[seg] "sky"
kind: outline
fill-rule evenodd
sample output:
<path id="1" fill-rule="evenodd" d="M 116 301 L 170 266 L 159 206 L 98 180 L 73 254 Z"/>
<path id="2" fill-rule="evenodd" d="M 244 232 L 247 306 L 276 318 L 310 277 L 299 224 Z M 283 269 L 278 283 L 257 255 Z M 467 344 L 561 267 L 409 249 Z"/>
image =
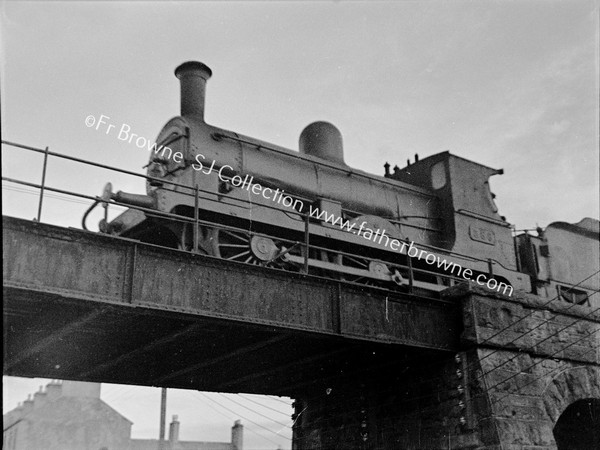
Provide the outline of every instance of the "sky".
<path id="1" fill-rule="evenodd" d="M 598 66 L 598 1 L 577 0 L 463 1 L 383 1 L 225 2 L 27 2 L 5 1 L 0 4 L 2 139 L 50 150 L 143 174 L 148 152 L 85 125 L 87 115 L 106 115 L 115 126 L 129 125 L 132 131 L 152 141 L 164 123 L 179 112 L 179 84 L 172 71 L 185 60 L 201 60 L 214 71 L 208 82 L 205 119 L 208 123 L 297 151 L 300 131 L 312 121 L 325 120 L 335 124 L 344 137 L 345 162 L 352 167 L 382 176 L 384 162 L 403 167 L 417 152 L 421 158 L 447 150 L 461 157 L 505 171 L 490 180 L 500 213 L 518 229 L 529 229 L 559 221 L 574 223 L 585 217 L 599 218 Z M 52 158 L 48 164 L 47 184 L 53 187 L 96 196 L 110 180 L 117 190 L 144 194 L 144 180 Z M 89 202 L 53 194 L 44 200 L 42 221 L 77 228 Z M 2 146 L 2 175 L 39 184 L 42 170 L 42 157 Z M 3 214 L 31 219 L 37 214 L 37 197 L 34 190 L 3 181 Z M 201 428 L 201 418 L 216 416 L 196 394 L 190 404 L 182 400 L 181 409 L 196 407 L 204 413 L 180 414 L 184 438 L 188 427 L 204 431 L 193 439 L 209 439 L 215 427 Z M 43 383 L 33 380 L 5 379 L 5 408 L 11 408 Z M 158 420 L 142 415 L 130 418 L 142 437 L 152 437 Z M 248 448 L 268 448 L 275 445 L 247 431 Z M 123 392 L 132 397 L 147 388 L 127 387 Z M 271 433 L 269 437 L 289 449 L 289 441 Z M 234 417 L 221 421 L 227 436 Z M 274 399 L 262 399 L 271 405 L 287 407 Z M 158 402 L 159 394 L 155 389 L 148 395 Z M 100 215 L 89 219 L 93 230 Z"/>

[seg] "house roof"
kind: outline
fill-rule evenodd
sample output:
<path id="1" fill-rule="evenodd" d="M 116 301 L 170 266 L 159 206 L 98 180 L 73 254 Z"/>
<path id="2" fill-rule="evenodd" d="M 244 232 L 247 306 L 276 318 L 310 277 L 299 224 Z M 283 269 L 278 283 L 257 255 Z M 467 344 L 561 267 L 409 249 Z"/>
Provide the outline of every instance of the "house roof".
<path id="1" fill-rule="evenodd" d="M 98 398 L 84 397 L 60 397 L 55 400 L 49 401 L 42 405 L 33 409 L 28 413 L 24 415 L 20 415 L 13 410 L 4 415 L 6 429 L 6 419 L 12 419 L 11 425 L 21 420 L 63 423 L 72 423 L 83 422 L 99 417 L 128 422 L 130 425 L 134 423 L 122 415 L 102 400 Z"/>
<path id="2" fill-rule="evenodd" d="M 172 447 L 166 447 L 170 450 L 231 450 L 231 444 L 227 442 L 217 442 L 195 441 L 179 441 Z M 130 439 L 130 446 L 129 450 L 156 450 L 158 447 L 158 440 L 154 439 Z"/>

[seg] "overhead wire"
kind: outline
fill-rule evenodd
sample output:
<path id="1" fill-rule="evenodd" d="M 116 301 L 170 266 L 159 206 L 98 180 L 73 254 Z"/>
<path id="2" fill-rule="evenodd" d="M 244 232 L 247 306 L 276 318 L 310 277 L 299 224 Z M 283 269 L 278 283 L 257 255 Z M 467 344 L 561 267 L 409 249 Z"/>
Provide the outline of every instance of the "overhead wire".
<path id="1" fill-rule="evenodd" d="M 517 340 L 525 336 L 536 329 L 553 319 L 549 319 L 544 322 L 530 329 L 513 339 L 504 344 L 502 348 L 498 348 L 467 365 L 466 370 L 472 369 L 475 365 L 479 365 L 484 360 L 492 355 L 509 348 L 511 344 L 515 344 Z M 557 295 L 552 298 L 527 314 L 519 318 L 517 321 L 513 322 L 477 344 L 479 346 L 486 344 L 490 341 L 526 318 L 530 317 L 536 313 L 541 308 L 548 305 L 561 297 Z M 572 286 L 577 287 L 582 283 L 599 273 L 600 271 L 595 272 Z M 566 308 L 555 315 L 554 318 L 563 313 L 568 311 L 574 307 L 579 305 L 573 303 Z M 422 368 L 432 367 L 435 365 L 439 364 L 439 361 L 435 361 Z M 583 316 L 586 317 L 598 310 L 595 310 Z M 435 377 L 429 378 L 423 381 L 430 381 L 435 379 Z M 600 291 L 596 291 L 589 295 L 589 297 L 598 293 Z M 417 357 L 412 360 L 412 362 L 416 362 L 420 359 Z M 453 357 L 449 357 L 447 361 L 451 361 Z M 554 336 L 553 334 L 548 337 Z"/>
<path id="2" fill-rule="evenodd" d="M 104 396 L 103 400 L 107 403 L 111 403 L 124 400 L 131 397 L 133 395 L 139 394 L 139 390 L 137 393 L 135 388 L 139 387 L 141 386 L 125 385 L 120 385 L 114 390 L 112 390 L 106 394 Z"/>
<path id="3" fill-rule="evenodd" d="M 565 313 L 577 305 L 574 303 L 567 308 L 555 314 L 553 318 L 545 320 L 534 327 L 516 337 L 504 344 L 502 348 L 498 348 L 486 354 L 467 366 L 467 368 L 472 368 L 474 364 L 480 364 L 484 359 L 488 358 L 492 355 L 501 351 L 516 351 L 507 347 L 536 329 L 547 324 L 560 315 Z M 498 331 L 477 344 L 479 346 L 488 343 L 495 338 L 522 321 L 536 313 L 541 308 L 548 305 L 560 297 L 560 295 L 558 295 L 542 305 L 534 305 L 538 309 L 533 309 L 530 313 L 523 316 L 514 322 Z M 567 326 L 562 328 L 556 332 L 549 335 L 544 339 L 536 343 L 529 347 L 529 350 L 538 345 L 546 341 L 552 337 L 577 323 L 577 318 L 575 321 Z M 492 368 L 486 372 L 481 373 L 481 377 L 488 375 L 518 357 L 519 357 L 519 353 L 501 364 Z M 47 196 L 75 203 L 86 204 L 88 203 L 77 199 L 71 199 L 67 197 L 62 197 L 47 193 L 46 194 Z M 2 188 L 29 194 L 36 194 L 36 192 L 16 189 L 8 186 Z M 598 271 L 571 287 L 576 287 L 595 275 L 600 271 Z M 583 339 L 588 337 L 584 337 L 564 347 L 559 352 L 570 347 Z M 282 424 L 247 407 L 244 407 L 247 409 L 277 423 Z M 276 398 L 273 399 L 276 400 L 289 406 L 289 403 Z M 583 317 L 586 317 L 598 311 L 597 309 L 586 315 Z M 268 408 L 279 413 L 285 414 L 272 408 Z M 243 406 L 231 399 L 229 400 L 241 406 Z M 551 357 L 546 357 L 541 360 L 546 360 Z M 589 296 L 596 294 L 598 292 L 595 292 Z M 491 389 L 497 385 L 495 385 L 488 389 Z M 253 423 L 250 419 L 246 419 Z M 224 409 L 226 407 L 221 405 Z M 592 334 L 596 333 L 595 330 Z M 436 393 L 442 392 L 441 390 Z M 258 426 L 261 425 L 254 423 Z M 523 350 L 518 350 L 522 352 Z"/>
<path id="4" fill-rule="evenodd" d="M 485 339 L 482 343 L 485 343 L 498 336 L 510 328 L 519 323 L 523 320 L 535 314 L 536 309 L 534 309 L 514 322 L 509 325 L 499 330 L 499 331 Z M 570 289 L 576 288 L 586 281 L 599 273 L 600 273 L 600 270 L 598 270 L 571 287 Z M 561 297 L 558 293 L 557 295 L 545 303 L 536 307 L 537 309 L 542 308 L 548 305 Z M 561 314 L 568 311 L 572 308 L 579 305 L 573 302 L 571 305 L 560 312 Z M 520 336 L 514 339 L 511 343 L 514 343 L 515 340 L 528 334 L 534 329 L 538 328 L 536 327 L 524 333 Z M 598 293 L 598 291 L 594 291 L 589 297 Z M 485 357 L 489 357 L 489 355 Z"/>
<path id="5" fill-rule="evenodd" d="M 566 349 L 589 337 L 590 336 L 584 336 L 580 338 L 563 347 L 557 351 L 535 363 L 530 365 L 519 372 L 515 373 L 509 377 L 491 386 L 486 389 L 488 392 L 495 388 L 520 375 L 524 372 L 529 370 L 547 360 L 557 355 L 562 352 Z M 508 394 L 490 403 L 493 404 L 509 396 L 515 394 Z M 591 335 L 595 334 L 600 332 L 600 328 L 592 332 Z"/>
<path id="6" fill-rule="evenodd" d="M 203 399 L 203 403 L 216 413 L 230 421 L 235 420 L 239 417 L 243 417 L 235 413 L 234 419 L 220 411 L 210 404 L 206 403 Z M 269 438 L 257 432 L 250 427 L 245 424 L 244 428 L 260 437 L 260 438 L 265 439 L 272 443 L 276 445 L 280 445 L 280 444 Z M 202 394 L 202 392 L 197 391 L 193 391 L 194 394 Z M 205 400 L 213 400 L 208 397 L 206 397 Z M 222 406 L 221 405 L 215 402 L 218 406 Z"/>
<path id="7" fill-rule="evenodd" d="M 351 409 L 345 408 L 343 412 L 335 414 L 328 414 L 327 416 L 329 420 L 338 418 L 352 413 L 357 414 L 360 412 L 360 408 L 355 408 Z M 549 376 L 555 373 L 561 373 L 567 370 L 580 369 L 592 366 L 579 366 L 568 368 L 563 367 L 565 366 L 558 366 L 544 375 Z M 420 407 L 418 410 L 420 414 L 428 414 L 439 409 L 440 405 L 438 403 L 424 408 Z M 490 407 L 507 397 L 517 394 L 513 393 L 509 393 L 502 397 L 495 399 L 491 399 L 489 405 Z M 406 416 L 402 414 L 394 414 L 390 415 L 385 415 L 386 419 L 398 419 Z M 526 384 L 520 385 L 520 389 L 523 388 L 540 380 L 534 379 Z M 534 366 L 540 364 L 549 358 L 544 358 L 540 361 L 523 370 L 528 370 Z M 397 408 L 395 407 L 402 404 L 402 402 L 399 403 L 394 400 L 394 409 L 400 411 L 404 411 L 403 408 Z M 308 437 L 295 436 L 294 440 L 298 442 L 307 439 Z M 590 349 L 582 354 L 586 354 L 596 349 Z M 488 388 L 485 392 L 489 392 Z"/>
<path id="8" fill-rule="evenodd" d="M 71 198 L 67 196 L 63 196 L 55 194 L 49 192 L 45 192 L 44 197 L 52 198 L 57 199 L 68 202 L 87 205 L 89 204 L 89 201 L 85 201 L 74 198 Z M 31 190 L 3 184 L 2 187 L 3 190 L 8 190 L 26 194 L 39 196 L 39 193 L 32 189 Z"/>
<path id="9" fill-rule="evenodd" d="M 288 417 L 291 415 L 289 414 L 281 411 L 264 404 L 258 402 L 248 397 L 238 393 L 237 395 L 245 400 L 249 401 L 257 405 L 273 411 L 285 416 Z M 291 408 L 291 403 L 287 405 Z"/>
<path id="10" fill-rule="evenodd" d="M 283 400 L 278 396 L 270 395 L 266 396 L 274 400 L 287 405 L 289 406 L 290 404 L 290 402 Z M 292 401 L 293 403 L 293 399 L 291 399 Z"/>
<path id="11" fill-rule="evenodd" d="M 222 393 L 219 393 L 219 395 L 234 403 L 239 406 L 244 408 L 252 412 L 277 424 L 285 427 L 289 427 L 289 425 L 282 423 L 267 416 L 234 400 L 231 398 L 226 396 Z"/>
<path id="12" fill-rule="evenodd" d="M 508 342 L 503 349 L 496 349 L 480 358 L 478 358 L 467 366 L 466 370 L 472 369 L 475 365 L 479 365 L 482 361 L 491 355 L 500 351 L 515 351 L 508 346 L 535 329 L 540 327 L 538 326 L 531 329 L 527 332 Z M 440 389 L 421 396 L 414 396 L 401 401 L 404 403 L 432 398 L 446 391 Z M 578 323 L 577 318 L 573 322 L 557 331 L 550 334 L 541 341 L 538 341 L 528 348 L 529 351 L 534 347 L 544 342 L 557 335 L 566 329 Z M 520 356 L 522 353 L 518 353 L 508 360 L 492 369 L 479 375 L 475 380 L 476 381 L 491 373 L 495 370 Z M 434 376 L 424 379 L 419 380 L 422 382 L 435 381 L 438 377 Z M 586 314 L 581 318 L 585 318 L 597 312 L 600 308 L 598 308 Z M 440 360 L 425 367 L 433 367 L 434 364 L 437 365 L 441 364 Z M 506 327 L 503 330 L 510 328 L 514 323 Z M 595 292 L 591 295 L 598 293 L 599 292 Z M 450 357 L 447 362 L 451 361 Z M 567 310 L 571 308 L 572 304 Z M 413 362 L 417 360 L 418 359 L 414 359 Z M 548 323 L 547 321 L 542 324 Z M 420 367 L 422 370 L 424 367 Z"/>
<path id="13" fill-rule="evenodd" d="M 579 322 L 575 319 L 573 322 L 562 328 L 550 334 L 542 340 L 535 343 L 526 349 L 530 350 L 541 343 L 546 341 L 559 334 L 568 328 L 573 326 Z M 477 376 L 473 381 L 477 381 L 484 378 L 485 376 L 490 374 L 505 364 L 517 358 L 522 355 L 523 350 L 519 350 L 521 351 L 503 363 Z M 413 397 L 403 400 L 403 402 L 407 402 L 431 398 L 446 391 L 445 389 L 443 390 L 437 390 L 426 395 Z M 546 360 L 549 359 L 556 354 L 575 344 L 570 344 L 563 347 L 556 353 L 551 356 L 542 357 Z M 475 364 L 479 364 L 479 362 L 486 358 L 482 357 L 475 360 L 470 367 L 468 365 L 467 370 Z M 583 316 L 582 319 L 599 311 L 600 311 L 600 307 Z M 516 349 L 506 348 L 501 351 L 509 351 L 514 352 Z M 590 337 L 588 336 L 584 336 L 580 339 L 578 339 L 575 343 Z M 430 379 L 420 381 L 430 381 L 436 378 L 428 378 Z"/>
<path id="14" fill-rule="evenodd" d="M 448 391 L 448 388 L 436 390 L 420 396 L 414 396 L 407 398 L 397 400 L 398 404 L 405 404 L 417 401 L 432 399 Z M 550 356 L 542 357 L 541 361 L 529 367 L 523 369 L 521 371 L 528 370 L 538 364 L 549 359 L 570 347 L 586 339 L 589 339 L 591 335 L 587 335 L 575 341 L 562 347 Z M 548 335 L 542 341 L 538 341 L 528 348 L 530 350 L 541 343 L 546 341 L 559 334 L 568 328 L 575 325 L 580 322 L 576 319 L 566 326 Z M 483 373 L 475 378 L 474 381 L 481 379 L 486 375 L 488 375 L 498 368 L 493 368 L 488 371 Z M 518 373 L 487 389 L 488 391 L 493 388 L 513 378 L 518 375 Z M 431 377 L 427 379 L 419 379 L 420 383 L 439 379 L 439 377 Z M 600 307 L 581 317 L 586 318 L 600 310 Z M 426 411 L 438 407 L 438 404 L 433 404 L 421 411 Z M 329 418 L 346 414 L 348 411 L 346 410 L 342 413 L 328 416 Z M 522 353 L 519 353 L 507 361 L 508 362 L 522 355 Z M 479 358 L 472 364 L 478 364 L 483 358 Z M 507 348 L 503 351 L 516 351 L 513 349 Z M 591 334 L 594 334 L 600 330 L 596 330 Z M 443 364 L 439 360 L 436 364 Z M 591 350 L 598 350 L 596 347 Z"/>
<path id="15" fill-rule="evenodd" d="M 550 334 L 545 338 L 540 341 L 537 341 L 533 346 L 537 346 L 555 336 L 559 334 L 563 331 L 579 323 L 578 319 L 574 319 L 574 321 L 568 325 Z M 519 353 L 511 358 L 505 361 L 501 364 L 497 366 L 482 374 L 484 376 L 496 370 L 520 356 Z M 526 333 L 515 339 L 510 343 L 514 343 L 519 338 L 524 336 L 530 332 L 549 322 L 548 320 L 531 329 Z M 596 309 L 582 317 L 584 318 L 597 312 L 600 311 L 600 308 L 596 308 Z M 479 362 L 486 358 L 484 357 L 479 358 Z M 501 350 L 496 350 L 491 353 L 496 353 Z M 558 316 L 556 316 L 552 319 L 554 319 Z M 532 347 L 529 348 L 532 349 Z"/>
<path id="16" fill-rule="evenodd" d="M 259 427 L 284 439 L 291 440 L 291 438 L 284 436 L 279 433 L 260 424 L 242 415 L 237 412 L 232 410 L 226 406 L 218 403 L 213 399 L 203 393 L 204 392 L 194 391 L 206 399 L 224 409 L 228 411 L 236 416 L 241 418 Z M 266 437 L 264 438 L 278 445 L 280 444 Z M 263 436 L 260 433 L 259 436 Z"/>

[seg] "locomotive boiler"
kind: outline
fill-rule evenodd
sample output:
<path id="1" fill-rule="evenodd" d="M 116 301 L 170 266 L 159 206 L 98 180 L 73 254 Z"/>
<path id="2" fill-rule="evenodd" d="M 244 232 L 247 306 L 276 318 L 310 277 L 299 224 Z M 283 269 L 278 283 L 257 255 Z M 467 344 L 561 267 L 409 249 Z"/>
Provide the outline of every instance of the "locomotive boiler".
<path id="1" fill-rule="evenodd" d="M 498 212 L 488 179 L 503 172 L 444 152 L 392 169 L 386 162 L 384 176 L 377 176 L 347 166 L 344 161 L 342 135 L 336 127 L 326 122 L 315 122 L 305 128 L 299 136 L 299 151 L 294 151 L 207 124 L 204 120 L 206 85 L 213 72 L 201 62 L 185 62 L 174 71 L 180 81 L 181 115 L 172 119 L 163 127 L 150 151 L 145 195 L 113 192 L 109 183 L 102 197 L 104 204 L 111 201 L 132 206 L 113 220 L 99 223 L 103 232 L 234 261 L 285 270 L 299 271 L 365 285 L 396 289 L 416 289 L 422 292 L 437 292 L 456 282 L 456 274 L 408 256 L 358 234 L 354 225 L 379 232 L 400 242 L 410 242 L 432 254 L 485 277 L 514 290 L 530 291 L 538 286 L 540 278 L 536 272 L 533 287 L 531 281 L 535 267 L 529 263 L 524 272 L 519 264 L 540 249 L 522 237 L 516 249 L 511 226 Z M 597 286 L 598 279 L 594 278 L 580 289 L 587 294 Z M 564 279 L 559 282 L 567 290 L 580 280 Z M 587 231 L 583 237 L 596 246 L 598 237 Z"/>

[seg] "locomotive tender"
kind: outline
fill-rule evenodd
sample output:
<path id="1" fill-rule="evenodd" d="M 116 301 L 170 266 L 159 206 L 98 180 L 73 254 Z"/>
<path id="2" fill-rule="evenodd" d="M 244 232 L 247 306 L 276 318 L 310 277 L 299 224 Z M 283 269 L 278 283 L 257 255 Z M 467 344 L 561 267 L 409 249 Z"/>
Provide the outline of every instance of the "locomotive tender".
<path id="1" fill-rule="evenodd" d="M 204 120 L 206 83 L 213 73 L 201 62 L 186 62 L 175 70 L 181 88 L 181 115 L 170 120 L 160 132 L 150 156 L 146 195 L 113 192 L 109 182 L 102 198 L 105 206 L 111 201 L 132 206 L 111 222 L 100 222 L 100 231 L 150 243 L 197 252 L 234 261 L 296 271 L 305 270 L 313 274 L 362 284 L 402 290 L 410 287 L 411 292 L 438 292 L 455 283 L 457 275 L 411 258 L 349 230 L 352 224 L 384 233 L 391 239 L 407 242 L 482 276 L 510 289 L 532 292 L 547 297 L 560 296 L 563 300 L 582 304 L 599 303 L 591 294 L 599 289 L 599 274 L 592 275 L 599 261 L 599 221 L 587 218 L 577 224 L 553 223 L 536 237 L 526 233 L 513 237 L 511 226 L 499 213 L 489 186 L 489 178 L 502 172 L 445 152 L 409 163 L 403 169 L 385 164 L 385 176 L 376 176 L 347 166 L 344 162 L 342 136 L 335 126 L 326 122 L 313 122 L 302 131 L 297 152 L 207 124 Z M 325 218 L 339 218 L 339 223 Z M 194 220 L 178 220 L 182 216 Z"/>

